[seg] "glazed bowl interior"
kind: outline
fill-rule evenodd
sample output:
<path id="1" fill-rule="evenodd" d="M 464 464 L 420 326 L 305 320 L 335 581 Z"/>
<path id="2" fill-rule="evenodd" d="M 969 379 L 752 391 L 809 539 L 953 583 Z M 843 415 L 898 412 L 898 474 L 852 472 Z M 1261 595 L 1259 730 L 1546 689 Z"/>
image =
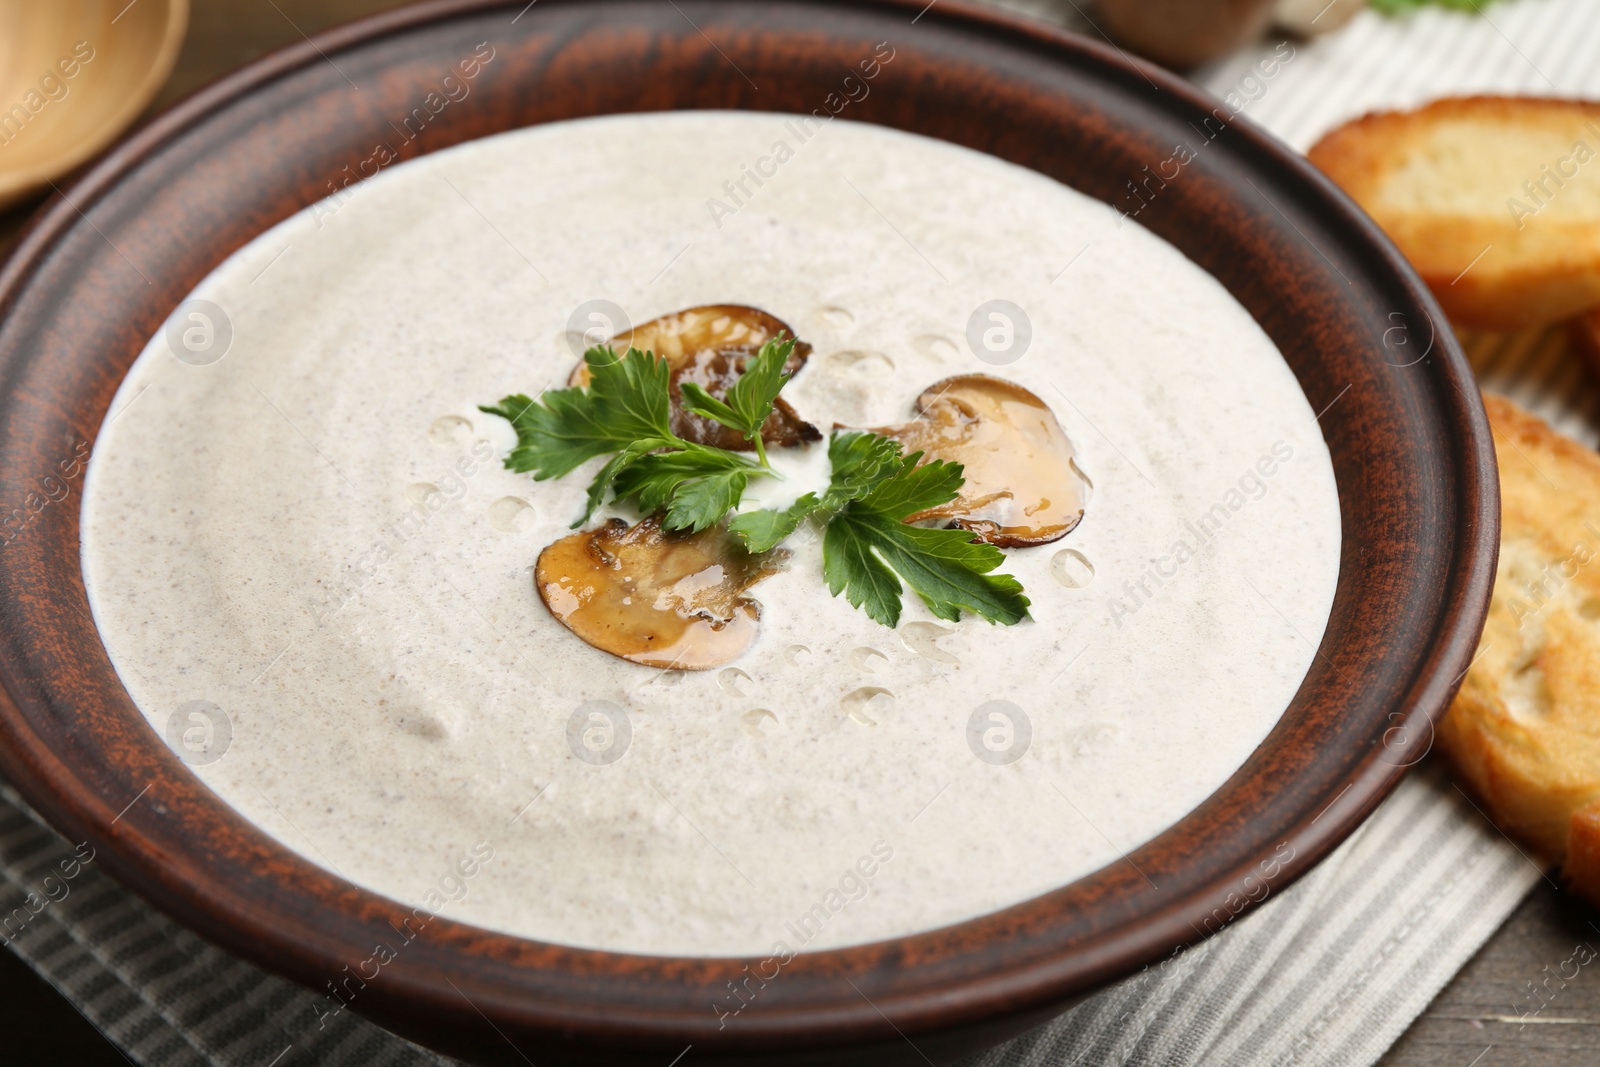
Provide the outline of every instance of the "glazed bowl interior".
<path id="1" fill-rule="evenodd" d="M 1493 576 L 1499 508 L 1488 427 L 1465 363 L 1428 293 L 1367 219 L 1296 156 L 1182 82 L 1095 44 L 953 3 L 549 1 L 534 5 L 460 0 L 379 16 L 272 56 L 189 100 L 118 146 L 38 218 L 0 275 L 0 500 L 11 501 L 0 562 L 0 768 L 63 833 L 95 842 L 107 867 L 131 888 L 220 945 L 319 990 L 410 910 L 306 862 L 236 815 L 175 757 L 122 688 L 91 621 L 80 570 L 77 484 L 62 461 L 92 446 L 118 385 L 149 339 L 203 276 L 259 233 L 339 188 L 459 57 L 489 42 L 498 65 L 449 116 L 392 149 L 402 160 L 517 127 L 594 115 L 694 108 L 812 113 L 881 41 L 895 48 L 894 67 L 854 109 L 853 117 L 971 147 L 1032 169 L 1127 212 L 1127 192 L 1184 143 L 1204 144 L 1140 206 L 1137 220 L 1217 277 L 1278 345 L 1318 416 L 1337 479 L 1344 545 L 1333 611 L 1311 669 L 1278 726 L 1230 780 L 1197 810 L 1123 859 L 1046 896 L 941 930 L 795 958 L 730 1029 L 707 1007 L 751 961 L 633 956 L 533 942 L 440 919 L 363 993 L 355 1009 L 416 1040 L 479 1061 L 638 1062 L 667 1062 L 691 1043 L 703 1058 L 873 1063 L 952 1059 L 1051 1015 L 1071 998 L 1220 928 L 1310 867 L 1349 833 L 1421 755 L 1475 648 Z"/>

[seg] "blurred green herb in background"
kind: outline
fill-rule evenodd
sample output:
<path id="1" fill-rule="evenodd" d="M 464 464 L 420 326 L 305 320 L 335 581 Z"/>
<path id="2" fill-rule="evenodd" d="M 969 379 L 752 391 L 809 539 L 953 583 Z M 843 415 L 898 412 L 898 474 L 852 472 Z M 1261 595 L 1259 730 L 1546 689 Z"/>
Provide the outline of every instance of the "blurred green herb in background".
<path id="1" fill-rule="evenodd" d="M 1408 13 L 1424 7 L 1433 6 L 1468 12 L 1481 12 L 1484 5 L 1493 4 L 1496 0 L 1370 0 L 1372 7 L 1382 13 L 1391 15 Z"/>

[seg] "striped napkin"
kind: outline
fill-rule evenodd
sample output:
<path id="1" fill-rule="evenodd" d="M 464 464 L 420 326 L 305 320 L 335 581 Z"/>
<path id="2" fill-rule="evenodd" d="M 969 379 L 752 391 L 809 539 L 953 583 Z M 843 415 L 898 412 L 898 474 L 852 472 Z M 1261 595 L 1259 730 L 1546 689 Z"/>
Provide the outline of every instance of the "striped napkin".
<path id="1" fill-rule="evenodd" d="M 1425 762 L 1348 841 L 1306 877 L 1221 933 L 1086 1000 L 1050 1024 L 966 1063 L 965 1067 L 1044 1067 L 1048 1065 L 1371 1065 L 1543 877 L 1539 869 L 1481 817 L 1439 768 Z M 14 792 L 0 784 L 0 916 L 21 907 L 28 920 L 0 936 L 136 1062 L 150 1067 L 344 1065 L 409 1067 L 452 1064 L 345 1012 L 318 1029 L 317 995 L 272 977 L 205 943 L 119 888 L 90 863 L 79 863 L 66 895 L 33 909 L 43 898 L 43 878 L 75 860 L 74 846 L 41 824 Z M 1479 91 L 1600 97 L 1600 11 L 1591 0 L 1512 0 L 1475 15 L 1430 9 L 1401 20 L 1365 13 L 1328 39 L 1294 43 L 1292 57 L 1261 74 L 1278 43 L 1267 42 L 1199 72 L 1195 80 L 1219 96 L 1235 95 L 1248 117 L 1301 150 L 1330 126 L 1372 108 L 1413 105 L 1434 96 Z M 1600 437 L 1600 396 L 1556 329 L 1509 337 L 1467 337 L 1469 356 L 1487 388 L 1506 393 L 1588 444 Z M 1091 35 L 1096 33 L 1078 0 L 1008 0 L 1002 6 Z"/>

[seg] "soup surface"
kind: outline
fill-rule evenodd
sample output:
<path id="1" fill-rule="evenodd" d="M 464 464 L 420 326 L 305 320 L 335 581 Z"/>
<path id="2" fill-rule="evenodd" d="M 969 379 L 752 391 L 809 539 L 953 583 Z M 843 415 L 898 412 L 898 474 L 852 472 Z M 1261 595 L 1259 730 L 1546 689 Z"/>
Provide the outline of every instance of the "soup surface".
<path id="1" fill-rule="evenodd" d="M 1112 863 L 1195 808 L 1242 764 L 1278 720 L 1311 663 L 1333 599 L 1341 543 L 1335 481 L 1315 416 L 1274 344 L 1213 278 L 1134 222 L 1052 180 L 981 154 L 871 125 L 705 112 L 612 117 L 530 128 L 396 165 L 275 227 L 218 267 L 141 355 L 113 403 L 91 459 L 83 511 L 83 567 L 95 617 L 120 676 L 155 730 L 237 811 L 310 861 L 416 908 L 542 940 L 643 953 L 732 956 L 841 946 L 929 929 L 1017 903 Z M 951 375 L 985 372 L 1025 385 L 1054 409 L 1092 486 L 1083 522 L 1060 542 L 1005 553 L 1033 608 L 1017 626 L 939 622 L 912 596 L 893 631 L 827 593 L 815 535 L 792 536 L 788 568 L 751 589 L 762 606 L 759 635 L 744 656 L 723 669 L 688 673 L 635 666 L 585 645 L 553 619 L 532 588 L 534 559 L 579 516 L 591 467 L 546 483 L 501 468 L 513 431 L 476 405 L 565 384 L 583 340 L 694 305 L 752 304 L 787 322 L 815 351 L 783 395 L 817 427 L 902 424 L 926 386 Z M 787 479 L 753 485 L 749 500 L 779 503 L 827 479 L 826 443 L 775 456 Z"/>

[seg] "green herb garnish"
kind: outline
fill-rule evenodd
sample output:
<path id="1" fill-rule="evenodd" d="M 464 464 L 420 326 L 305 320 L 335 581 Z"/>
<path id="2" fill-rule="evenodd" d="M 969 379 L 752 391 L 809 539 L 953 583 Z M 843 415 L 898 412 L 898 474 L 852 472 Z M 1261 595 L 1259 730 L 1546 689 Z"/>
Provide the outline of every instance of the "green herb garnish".
<path id="1" fill-rule="evenodd" d="M 725 400 L 713 397 L 695 382 L 683 382 L 680 387 L 682 408 L 690 412 L 711 419 L 742 433 L 752 442 L 761 465 L 765 468 L 767 461 L 761 429 L 774 410 L 776 398 L 790 377 L 784 369 L 794 345 L 794 340 L 784 341 L 780 338 L 765 343 L 755 356 L 747 362 L 739 377 L 727 391 Z"/>
<path id="2" fill-rule="evenodd" d="M 563 476 L 587 461 L 610 453 L 612 457 L 590 484 L 586 511 L 572 526 L 584 525 L 612 489 L 619 500 L 632 499 L 647 512 L 664 511 L 666 528 L 699 531 L 714 524 L 737 505 L 751 477 L 775 476 L 759 443 L 759 433 L 787 376 L 782 371 L 794 341 L 773 340 L 764 345 L 732 388 L 725 404 L 689 383 L 684 386 L 685 407 L 747 434 L 758 442 L 756 462 L 736 452 L 681 440 L 671 431 L 670 369 L 666 361 L 631 348 L 625 358 L 602 346 L 590 348 L 584 356 L 590 375 L 589 386 L 546 391 L 538 400 L 516 393 L 480 410 L 506 418 L 516 430 L 519 442 L 506 459 L 506 467 L 543 480 Z M 690 405 L 690 389 L 696 394 L 696 406 Z"/>
<path id="3" fill-rule="evenodd" d="M 752 552 L 766 552 L 794 532 L 803 521 L 815 515 L 825 523 L 830 515 L 868 492 L 879 480 L 893 474 L 889 466 L 897 464 L 901 451 L 899 443 L 889 438 L 862 432 L 835 432 L 830 439 L 829 454 L 831 469 L 830 486 L 821 497 L 807 492 L 786 509 L 750 511 L 734 516 L 728 524 Z"/>
<path id="4" fill-rule="evenodd" d="M 786 509 L 739 513 L 728 524 L 753 552 L 766 551 L 793 532 L 806 518 L 815 517 L 824 523 L 824 575 L 834 596 L 843 591 L 851 603 L 885 626 L 897 626 L 902 608 L 902 579 L 918 594 L 937 617 L 954 621 L 965 608 L 993 622 L 1013 624 L 1026 617 L 1029 601 L 1015 577 L 991 573 L 1005 558 L 998 547 L 974 540 L 969 532 L 957 529 L 933 529 L 907 525 L 903 519 L 955 499 L 963 482 L 962 464 L 935 460 L 921 464 L 922 452 L 903 457 L 899 441 L 860 431 L 835 431 L 830 441 L 831 483 L 823 496 L 807 493 Z"/>
<path id="5" fill-rule="evenodd" d="M 760 432 L 789 376 L 783 370 L 794 342 L 777 339 L 762 346 L 721 400 L 692 382 L 679 386 L 684 409 L 735 429 L 754 443 L 756 457 L 682 440 L 671 432 L 670 367 L 652 353 L 632 349 L 622 358 L 606 347 L 591 348 L 584 356 L 591 375 L 589 386 L 546 391 L 538 400 L 519 394 L 480 409 L 511 421 L 519 440 L 505 466 L 541 480 L 563 476 L 591 459 L 611 457 L 590 484 L 586 511 L 572 526 L 585 524 L 610 492 L 648 512 L 662 512 L 666 529 L 701 531 L 736 510 L 751 478 L 777 476 L 769 465 Z M 999 547 L 974 540 L 970 531 L 909 526 L 904 519 L 955 500 L 964 481 L 962 464 L 905 455 L 898 440 L 860 431 L 835 431 L 829 442 L 830 486 L 821 494 L 807 493 L 788 507 L 732 514 L 727 526 L 753 554 L 771 550 L 810 519 L 823 526 L 823 571 L 830 590 L 887 627 L 899 624 L 904 586 L 909 585 L 938 618 L 955 621 L 965 609 L 993 622 L 1013 624 L 1027 617 L 1029 601 L 1014 576 L 992 573 L 1005 559 Z"/>

